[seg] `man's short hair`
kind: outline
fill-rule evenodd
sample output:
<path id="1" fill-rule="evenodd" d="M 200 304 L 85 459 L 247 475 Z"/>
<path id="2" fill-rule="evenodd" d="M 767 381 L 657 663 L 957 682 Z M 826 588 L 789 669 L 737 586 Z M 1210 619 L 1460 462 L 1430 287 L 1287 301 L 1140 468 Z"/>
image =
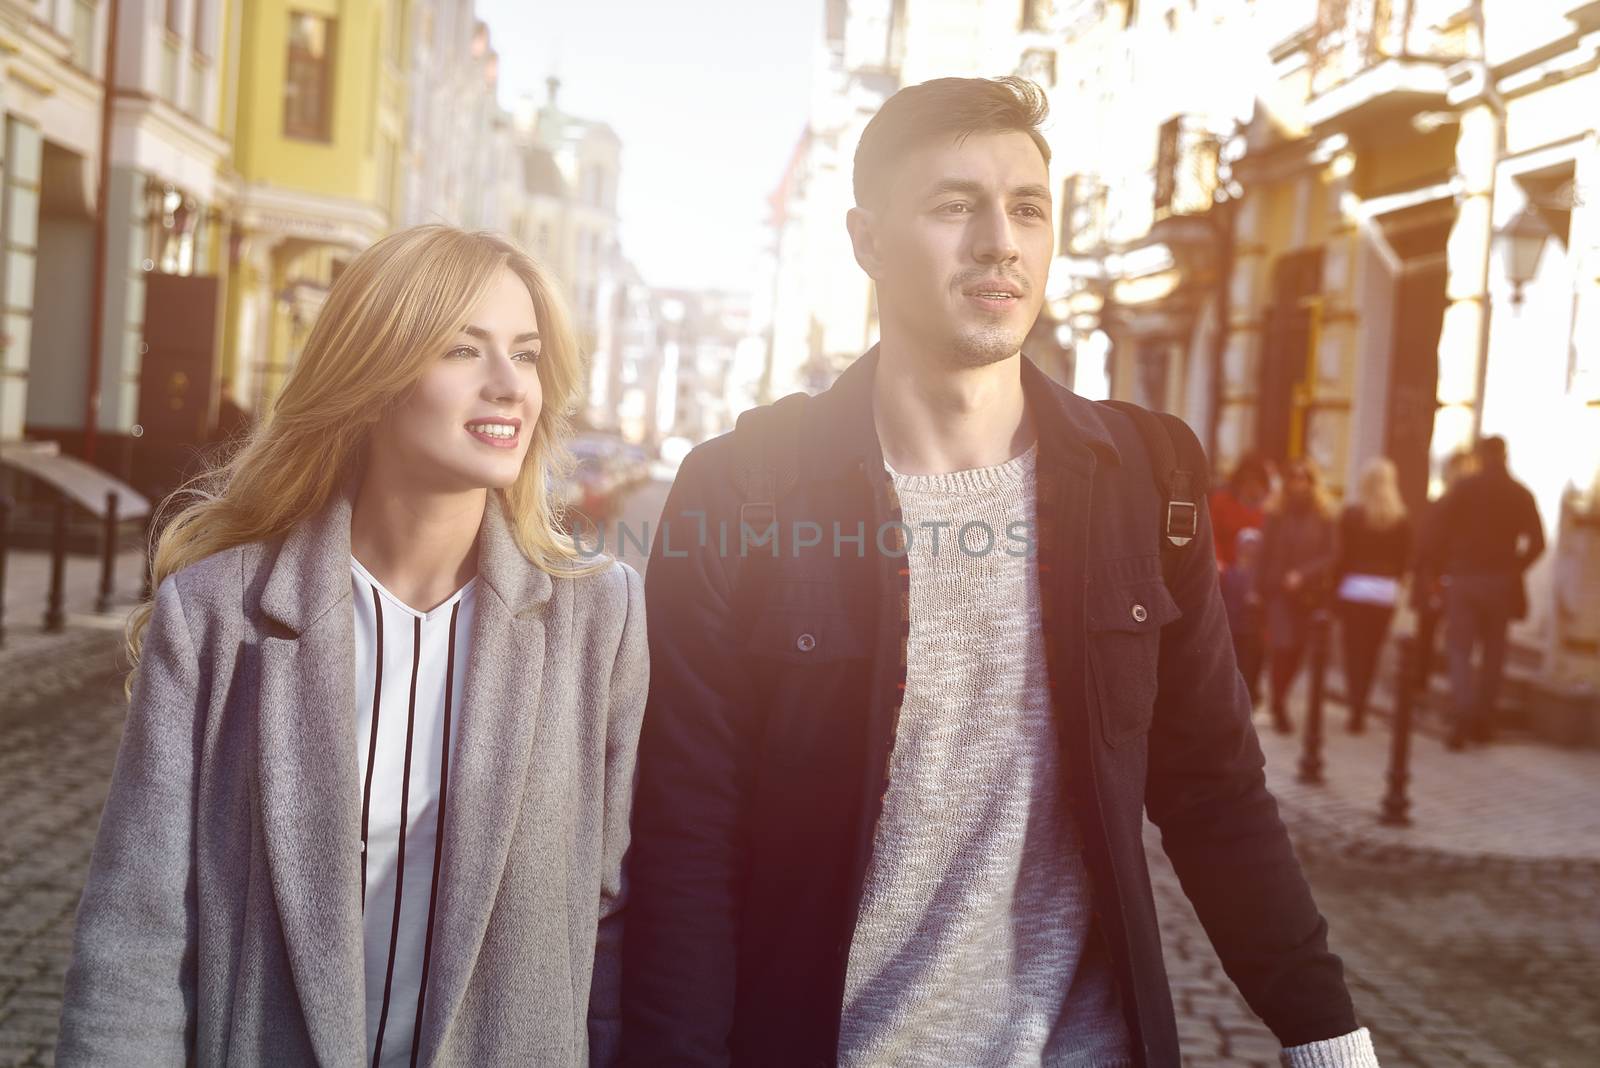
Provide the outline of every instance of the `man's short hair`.
<path id="1" fill-rule="evenodd" d="M 937 138 L 960 140 L 974 134 L 1014 131 L 1028 133 L 1048 166 L 1051 150 L 1039 130 L 1048 113 L 1048 101 L 1043 91 L 1034 83 L 1018 76 L 995 78 L 940 78 L 902 89 L 889 98 L 864 128 L 854 157 L 853 186 L 857 206 L 878 206 L 886 196 L 894 168 L 907 152 Z"/>

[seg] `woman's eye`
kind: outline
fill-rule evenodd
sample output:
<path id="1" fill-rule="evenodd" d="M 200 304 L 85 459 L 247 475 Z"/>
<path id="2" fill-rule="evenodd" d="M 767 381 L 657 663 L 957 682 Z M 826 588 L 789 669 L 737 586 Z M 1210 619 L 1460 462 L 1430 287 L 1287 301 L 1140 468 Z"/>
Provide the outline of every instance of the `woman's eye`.
<path id="1" fill-rule="evenodd" d="M 476 358 L 479 354 L 478 350 L 469 346 L 459 346 L 449 350 L 446 354 L 446 358 L 457 359 Z"/>
<path id="2" fill-rule="evenodd" d="M 513 354 L 512 359 L 518 361 L 532 363 L 536 363 L 539 359 L 541 354 L 541 350 L 526 350 Z"/>

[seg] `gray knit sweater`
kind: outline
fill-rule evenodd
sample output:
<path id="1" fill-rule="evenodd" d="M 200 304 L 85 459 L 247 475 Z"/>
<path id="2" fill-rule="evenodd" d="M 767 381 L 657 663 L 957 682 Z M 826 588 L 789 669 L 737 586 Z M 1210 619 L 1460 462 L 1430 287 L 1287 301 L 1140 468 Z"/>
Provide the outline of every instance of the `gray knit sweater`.
<path id="1" fill-rule="evenodd" d="M 1061 800 L 1058 740 L 1048 698 L 1035 561 L 1026 549 L 1035 525 L 1035 448 L 996 467 L 929 476 L 892 475 L 910 533 L 910 635 L 906 691 L 891 759 L 890 776 L 849 958 L 839 1051 L 840 1068 L 941 1066 L 1042 1066 L 1046 1068 L 1122 1068 L 1133 1063 L 1102 940 L 1092 930 L 1089 884 L 1076 827 Z M 1286 1068 L 1378 1068 L 1369 1033 L 1365 1030 L 1284 1050 Z"/>
<path id="2" fill-rule="evenodd" d="M 1048 1065 L 1052 1068 L 1108 1068 L 1130 1064 L 1128 1040 L 1101 940 L 1092 936 L 1090 889 L 1076 829 L 1061 797 L 1058 743 L 1047 687 L 1036 565 L 1012 524 L 1034 522 L 1036 450 L 996 467 L 927 476 L 892 475 L 912 540 L 909 549 L 911 611 L 907 685 L 891 759 L 890 782 L 879 822 L 848 966 L 839 1052 L 840 1066 Z"/>

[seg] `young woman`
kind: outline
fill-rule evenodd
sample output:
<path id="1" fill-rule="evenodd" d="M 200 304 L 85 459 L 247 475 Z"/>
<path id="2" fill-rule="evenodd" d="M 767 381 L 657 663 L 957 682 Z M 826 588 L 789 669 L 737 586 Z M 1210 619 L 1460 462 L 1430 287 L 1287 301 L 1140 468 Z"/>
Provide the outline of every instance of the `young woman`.
<path id="1" fill-rule="evenodd" d="M 1307 459 L 1297 459 L 1285 466 L 1282 486 L 1267 506 L 1258 587 L 1266 613 L 1271 709 L 1275 729 L 1286 734 L 1292 729 L 1286 701 L 1303 659 L 1313 614 L 1323 606 L 1336 548 L 1336 535 L 1331 503 L 1323 490 L 1316 466 Z"/>
<path id="2" fill-rule="evenodd" d="M 574 340 L 551 281 L 521 252 L 493 237 L 429 225 L 388 237 L 354 259 L 334 286 L 271 418 L 162 533 L 155 560 L 157 596 L 130 626 L 135 669 L 128 720 L 79 913 L 57 1063 L 410 1065 L 606 1063 L 615 1047 L 622 864 L 647 669 L 640 579 L 624 564 L 586 560 L 560 531 L 546 491 L 582 375 Z"/>
<path id="3" fill-rule="evenodd" d="M 1412 531 L 1400 493 L 1395 465 L 1386 458 L 1374 458 L 1364 470 L 1360 481 L 1358 502 L 1345 510 L 1340 520 L 1337 556 L 1333 573 L 1337 613 L 1341 623 L 1343 666 L 1349 711 L 1348 727 L 1351 733 L 1361 733 L 1377 662 L 1399 601 L 1401 581 L 1409 567 L 1412 550 Z"/>

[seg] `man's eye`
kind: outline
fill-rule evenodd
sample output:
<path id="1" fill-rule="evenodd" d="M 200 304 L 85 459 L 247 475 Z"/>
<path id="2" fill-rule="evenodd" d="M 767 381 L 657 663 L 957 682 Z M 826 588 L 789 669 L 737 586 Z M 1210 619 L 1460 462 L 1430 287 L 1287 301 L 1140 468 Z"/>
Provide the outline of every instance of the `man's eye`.
<path id="1" fill-rule="evenodd" d="M 1044 211 L 1035 205 L 1022 205 L 1017 210 L 1026 217 L 1040 219 L 1045 217 Z"/>
<path id="2" fill-rule="evenodd" d="M 541 354 L 541 350 L 526 350 L 516 353 L 511 357 L 513 360 L 531 363 L 536 363 L 539 359 Z"/>
<path id="3" fill-rule="evenodd" d="M 940 210 L 945 213 L 950 214 L 964 214 L 970 211 L 970 206 L 963 202 L 953 202 L 943 206 Z"/>

